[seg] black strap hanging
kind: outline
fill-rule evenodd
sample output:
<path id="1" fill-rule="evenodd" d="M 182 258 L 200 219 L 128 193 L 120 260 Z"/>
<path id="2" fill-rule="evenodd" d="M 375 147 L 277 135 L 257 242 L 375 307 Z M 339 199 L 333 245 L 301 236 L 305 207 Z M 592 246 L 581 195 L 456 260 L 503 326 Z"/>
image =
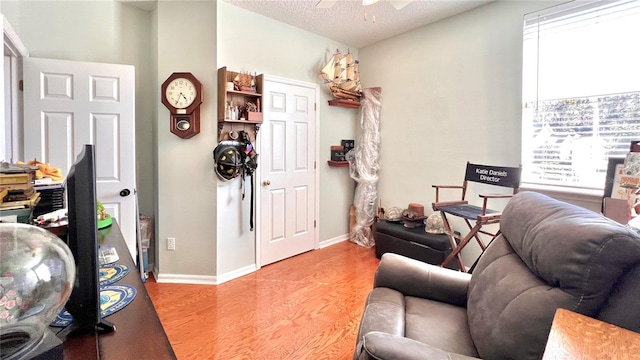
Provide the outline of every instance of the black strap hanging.
<path id="1" fill-rule="evenodd" d="M 241 175 L 244 182 L 245 180 L 245 176 L 249 175 L 250 179 L 250 189 L 251 193 L 250 206 L 250 231 L 254 231 L 254 173 L 257 167 L 257 158 L 258 154 L 256 153 L 248 133 L 244 131 L 240 131 L 240 137 L 244 146 L 242 152 L 244 156 L 243 161 L 242 173 Z M 245 194 L 243 186 L 242 198 L 244 201 Z"/>
<path id="2" fill-rule="evenodd" d="M 250 208 L 250 231 L 254 231 L 254 180 L 253 171 L 250 176 L 251 197 Z"/>

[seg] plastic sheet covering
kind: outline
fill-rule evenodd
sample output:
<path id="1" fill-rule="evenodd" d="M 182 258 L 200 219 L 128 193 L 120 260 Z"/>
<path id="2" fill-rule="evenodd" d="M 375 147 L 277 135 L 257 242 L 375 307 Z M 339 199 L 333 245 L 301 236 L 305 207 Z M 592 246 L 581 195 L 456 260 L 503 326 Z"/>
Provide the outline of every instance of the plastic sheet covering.
<path id="1" fill-rule="evenodd" d="M 355 148 L 347 153 L 346 159 L 349 163 L 350 175 L 356 182 L 356 186 L 353 204 L 355 208 L 356 221 L 350 232 L 350 241 L 365 247 L 374 247 L 374 239 L 370 228 L 375 218 L 376 211 L 377 189 L 379 165 L 379 124 L 381 108 L 381 87 L 364 89 L 361 102 L 362 110 L 361 124 L 362 132 L 360 139 L 356 141 Z"/>

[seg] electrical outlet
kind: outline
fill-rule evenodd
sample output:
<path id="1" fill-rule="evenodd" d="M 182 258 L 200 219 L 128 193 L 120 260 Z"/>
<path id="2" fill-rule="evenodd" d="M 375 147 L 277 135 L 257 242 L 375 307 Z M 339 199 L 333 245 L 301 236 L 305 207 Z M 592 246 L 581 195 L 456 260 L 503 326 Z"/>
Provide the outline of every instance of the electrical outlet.
<path id="1" fill-rule="evenodd" d="M 176 242 L 175 238 L 167 238 L 167 250 L 176 250 Z"/>

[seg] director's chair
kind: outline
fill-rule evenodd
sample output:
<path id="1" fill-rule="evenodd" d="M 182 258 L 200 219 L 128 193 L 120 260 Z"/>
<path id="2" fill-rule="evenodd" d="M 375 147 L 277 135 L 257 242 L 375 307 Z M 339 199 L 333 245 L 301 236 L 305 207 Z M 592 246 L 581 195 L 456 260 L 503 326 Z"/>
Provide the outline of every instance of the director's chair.
<path id="1" fill-rule="evenodd" d="M 460 271 L 467 272 L 459 252 L 467 245 L 471 239 L 475 238 L 483 252 L 486 247 L 479 234 L 489 235 L 494 239 L 500 234 L 500 230 L 492 232 L 483 229 L 484 225 L 500 223 L 501 212 L 487 208 L 488 199 L 509 198 L 518 192 L 522 167 L 505 167 L 480 165 L 467 162 L 465 177 L 462 185 L 432 185 L 436 192 L 435 202 L 431 204 L 434 211 L 440 211 L 444 223 L 445 231 L 451 241 L 452 251 L 440 265 L 444 268 L 456 257 Z M 473 182 L 509 188 L 513 190 L 511 194 L 478 194 L 483 200 L 482 207 L 469 204 L 465 198 L 468 182 Z M 447 215 L 463 218 L 469 228 L 469 232 L 464 236 L 455 234 L 451 228 Z M 440 201 L 440 189 L 461 189 L 461 200 L 449 201 Z M 475 226 L 470 222 L 475 220 Z"/>

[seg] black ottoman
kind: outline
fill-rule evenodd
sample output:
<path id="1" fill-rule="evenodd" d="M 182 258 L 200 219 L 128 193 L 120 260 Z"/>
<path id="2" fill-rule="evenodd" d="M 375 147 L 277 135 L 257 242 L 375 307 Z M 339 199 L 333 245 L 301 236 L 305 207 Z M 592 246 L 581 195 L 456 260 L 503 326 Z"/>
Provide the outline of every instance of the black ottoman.
<path id="1" fill-rule="evenodd" d="M 389 252 L 398 254 L 428 263 L 440 265 L 444 260 L 452 251 L 449 238 L 446 234 L 432 234 L 425 231 L 424 225 L 414 228 L 407 228 L 401 223 L 390 222 L 385 220 L 374 224 L 375 247 L 376 257 L 380 258 L 384 253 Z M 451 261 L 447 267 L 456 270 L 458 265 L 456 261 Z"/>

